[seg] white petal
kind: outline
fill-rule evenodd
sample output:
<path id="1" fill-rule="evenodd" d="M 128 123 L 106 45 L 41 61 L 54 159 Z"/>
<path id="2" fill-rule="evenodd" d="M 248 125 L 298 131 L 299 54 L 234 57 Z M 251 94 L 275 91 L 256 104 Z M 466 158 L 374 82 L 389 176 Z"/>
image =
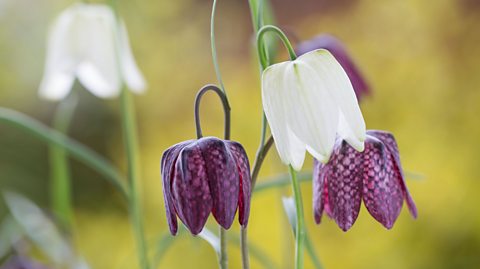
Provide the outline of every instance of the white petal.
<path id="1" fill-rule="evenodd" d="M 125 24 L 121 21 L 119 31 L 120 39 L 119 44 L 120 48 L 121 66 L 124 79 L 129 88 L 136 93 L 143 93 L 146 87 L 146 83 L 144 78 L 141 72 L 138 67 L 133 55 L 129 42 L 127 30 Z"/>
<path id="2" fill-rule="evenodd" d="M 364 141 L 362 141 L 354 135 L 354 134 L 349 127 L 344 117 L 343 113 L 340 113 L 340 118 L 339 122 L 338 131 L 339 136 L 354 148 L 361 153 L 364 149 Z"/>
<path id="3" fill-rule="evenodd" d="M 351 83 L 345 71 L 332 55 L 326 50 L 320 49 L 304 54 L 297 59 L 306 63 L 314 69 L 318 77 L 323 78 L 327 86 L 325 89 L 329 92 L 332 98 L 339 108 L 340 112 L 339 134 L 349 143 L 358 150 L 363 150 L 363 145 L 366 135 L 366 126 Z"/>
<path id="4" fill-rule="evenodd" d="M 338 108 L 333 101 L 326 89 L 327 85 L 322 78 L 317 76 L 314 70 L 304 63 L 300 61 L 292 61 L 287 67 L 284 75 L 285 93 L 285 110 L 288 111 L 287 116 L 287 121 L 292 130 L 299 139 L 305 142 L 310 153 L 315 157 L 321 160 L 329 157 L 333 149 L 338 122 Z"/>
<path id="5" fill-rule="evenodd" d="M 303 164 L 305 153 L 305 144 L 298 139 L 287 124 L 286 118 L 283 76 L 285 68 L 288 62 L 277 64 L 271 66 L 264 71 L 262 75 L 262 99 L 264 111 L 270 127 L 275 143 L 278 152 L 281 159 L 284 164 L 291 164 L 296 170 L 300 170 Z"/>
<path id="6" fill-rule="evenodd" d="M 57 100 L 64 98 L 70 91 L 74 81 L 74 73 L 79 59 L 77 54 L 75 54 L 76 50 L 74 42 L 71 37 L 72 27 L 76 18 L 76 8 L 69 8 L 60 15 L 51 26 L 47 46 L 47 50 L 44 75 L 39 90 L 40 97 L 41 96 L 48 99 Z"/>
<path id="7" fill-rule="evenodd" d="M 82 56 L 81 61 L 77 69 L 77 75 L 81 83 L 90 91 L 95 95 L 99 97 L 112 97 L 118 95 L 120 90 L 121 82 L 120 70 L 117 55 L 116 20 L 111 9 L 103 5 L 83 5 L 84 7 L 79 14 L 75 27 L 78 45 L 78 48 Z"/>
<path id="8" fill-rule="evenodd" d="M 39 95 L 44 98 L 52 100 L 60 100 L 66 97 L 70 91 L 72 87 L 74 81 L 74 77 L 73 73 L 63 72 L 60 70 L 48 70 L 44 76 L 40 85 L 39 91 Z"/>

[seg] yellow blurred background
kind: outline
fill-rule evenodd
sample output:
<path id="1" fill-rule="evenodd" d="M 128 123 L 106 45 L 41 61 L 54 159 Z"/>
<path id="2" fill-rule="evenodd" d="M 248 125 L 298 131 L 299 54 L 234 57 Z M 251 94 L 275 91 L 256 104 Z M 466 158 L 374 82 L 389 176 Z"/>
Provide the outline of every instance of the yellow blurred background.
<path id="1" fill-rule="evenodd" d="M 362 101 L 362 110 L 369 129 L 384 129 L 394 133 L 399 144 L 404 169 L 424 175 L 422 179 L 410 179 L 406 181 L 419 210 L 419 219 L 412 220 L 405 207 L 392 230 L 387 231 L 362 208 L 359 218 L 351 230 L 344 233 L 330 220 L 325 219 L 321 225 L 314 225 L 311 203 L 311 183 L 302 184 L 308 231 L 325 268 L 480 268 L 480 156 L 480 125 L 477 117 L 480 113 L 480 2 L 473 0 L 402 1 L 350 0 L 272 0 L 278 25 L 287 31 L 292 41 L 308 39 L 320 33 L 332 33 L 344 42 L 372 86 L 373 94 Z M 210 52 L 209 29 L 211 1 L 204 0 L 140 1 L 119 1 L 119 13 L 125 19 L 136 59 L 149 84 L 148 92 L 135 98 L 138 119 L 142 172 L 142 195 L 147 235 L 150 247 L 154 250 L 159 237 L 167 231 L 159 164 L 162 152 L 172 144 L 195 137 L 193 118 L 193 103 L 196 92 L 203 84 L 216 83 Z M 50 125 L 56 104 L 38 98 L 37 90 L 43 71 L 48 24 L 73 1 L 55 0 L 0 1 L 0 105 L 26 113 Z M 134 242 L 124 200 L 100 175 L 72 159 L 75 217 L 73 242 L 92 268 L 137 268 Z M 232 109 L 232 139 L 243 143 L 252 162 L 259 139 L 261 107 L 258 67 L 252 45 L 252 29 L 247 0 L 219 1 L 216 33 L 220 64 Z M 47 145 L 25 133 L 7 126 L 0 126 L 0 189 L 9 189 L 25 195 L 47 210 L 49 205 Z M 117 99 L 100 101 L 76 83 L 75 89 L 80 99 L 69 134 L 100 153 L 125 170 L 125 162 Z M 293 268 L 293 236 L 282 207 L 281 196 L 291 195 L 289 187 L 254 194 L 249 225 L 249 238 L 251 245 L 264 251 L 278 268 Z M 215 252 L 201 239 L 185 234 L 176 239 L 157 268 L 217 268 Z M 208 95 L 201 108 L 204 134 L 221 136 L 223 125 L 221 107 L 216 97 Z M 272 149 L 261 174 L 261 178 L 287 172 Z M 229 268 L 241 268 L 239 246 L 232 240 L 229 245 Z M 230 232 L 232 238 L 238 237 L 239 226 L 236 221 Z M 5 216 L 7 211 L 3 199 L 0 203 L 0 217 Z M 251 256 L 252 268 L 262 268 L 257 260 Z M 305 268 L 314 268 L 307 255 Z M 311 157 L 303 170 L 311 170 Z M 283 51 L 279 60 L 287 58 Z"/>

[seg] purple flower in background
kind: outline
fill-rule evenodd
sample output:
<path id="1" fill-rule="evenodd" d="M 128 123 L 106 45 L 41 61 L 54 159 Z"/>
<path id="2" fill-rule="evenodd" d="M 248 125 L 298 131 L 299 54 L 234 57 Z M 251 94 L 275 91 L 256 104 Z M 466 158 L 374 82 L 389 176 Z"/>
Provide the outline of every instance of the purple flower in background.
<path id="1" fill-rule="evenodd" d="M 368 130 L 365 145 L 365 149 L 362 153 L 357 151 L 341 139 L 337 140 L 332 157 L 326 165 L 315 160 L 313 176 L 313 198 L 314 215 L 316 223 L 320 223 L 323 210 L 329 217 L 333 218 L 342 230 L 347 231 L 354 223 L 358 216 L 362 199 L 367 209 L 373 217 L 388 229 L 392 227 L 400 213 L 405 198 L 412 217 L 417 218 L 417 209 L 407 189 L 402 170 L 397 144 L 392 134 L 384 131 Z"/>
<path id="2" fill-rule="evenodd" d="M 242 226 L 247 226 L 250 207 L 251 188 L 249 162 L 246 154 L 241 144 L 233 141 L 223 140 L 213 137 L 206 137 L 196 140 L 190 140 L 174 145 L 164 152 L 161 163 L 164 195 L 167 217 L 170 231 L 174 236 L 177 232 L 177 215 L 191 232 L 196 235 L 201 232 L 211 211 L 217 221 L 223 228 L 228 229 L 232 224 L 238 206 L 239 214 L 239 221 Z"/>
<path id="3" fill-rule="evenodd" d="M 49 268 L 45 266 L 40 264 L 33 261 L 28 258 L 19 256 L 15 256 L 7 260 L 4 264 L 0 264 L 0 268 L 3 269 L 47 269 Z"/>
<path id="4" fill-rule="evenodd" d="M 350 79 L 358 100 L 361 101 L 362 97 L 369 94 L 370 90 L 368 85 L 361 73 L 357 67 L 348 53 L 344 45 L 336 38 L 332 36 L 327 34 L 323 34 L 301 43 L 297 46 L 296 51 L 299 56 L 311 51 L 318 49 L 325 49 L 329 51 L 336 59 L 340 64 L 346 72 Z"/>

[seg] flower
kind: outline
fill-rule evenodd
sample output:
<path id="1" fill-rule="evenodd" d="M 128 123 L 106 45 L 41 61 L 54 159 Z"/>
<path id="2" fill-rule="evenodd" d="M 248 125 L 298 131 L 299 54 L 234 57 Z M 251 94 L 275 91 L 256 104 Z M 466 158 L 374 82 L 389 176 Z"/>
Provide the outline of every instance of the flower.
<path id="1" fill-rule="evenodd" d="M 351 84 L 343 68 L 327 50 L 320 49 L 306 53 L 295 60 L 275 64 L 267 68 L 262 74 L 262 98 L 264 111 L 270 126 L 277 150 L 283 163 L 290 165 L 296 170 L 300 170 L 303 164 L 306 150 L 322 162 L 327 162 L 332 152 L 337 133 L 358 151 L 363 151 L 366 130 L 365 123 Z"/>
<path id="2" fill-rule="evenodd" d="M 213 137 L 205 137 L 199 139 L 182 142 L 171 147 L 164 152 L 161 163 L 162 170 L 163 188 L 168 223 L 172 235 L 177 234 L 177 215 L 191 232 L 196 235 L 201 232 L 211 211 L 217 221 L 223 228 L 228 229 L 232 224 L 238 206 L 239 214 L 239 221 L 242 226 L 247 226 L 250 207 L 251 184 L 248 158 L 241 144 L 233 141 L 223 140 Z"/>
<path id="3" fill-rule="evenodd" d="M 315 160 L 313 176 L 313 199 L 314 215 L 316 223 L 320 223 L 323 210 L 329 217 L 333 218 L 342 230 L 347 231 L 354 223 L 358 216 L 362 198 L 367 209 L 374 218 L 388 229 L 392 228 L 401 210 L 404 198 L 413 217 L 417 218 L 417 210 L 414 202 L 410 195 L 405 182 L 396 141 L 392 134 L 384 131 L 368 130 L 363 153 L 356 151 L 341 139 L 337 140 L 331 160 L 326 165 Z"/>
<path id="4" fill-rule="evenodd" d="M 113 12 L 108 6 L 100 4 L 90 4 L 76 3 L 62 12 L 51 27 L 47 47 L 45 70 L 39 91 L 40 96 L 49 99 L 58 100 L 67 96 L 71 89 L 76 76 L 84 87 L 97 96 L 104 98 L 113 97 L 119 94 L 122 83 L 125 82 L 132 91 L 139 93 L 145 89 L 145 81 L 139 70 L 132 54 L 125 25 L 122 21 L 118 23 Z"/>
<path id="5" fill-rule="evenodd" d="M 333 36 L 326 34 L 316 36 L 312 39 L 305 41 L 301 43 L 297 46 L 296 51 L 298 55 L 302 55 L 308 52 L 318 49 L 325 49 L 329 51 L 333 54 L 336 59 L 344 69 L 351 81 L 354 90 L 358 100 L 361 101 L 362 97 L 370 93 L 370 89 L 368 84 L 365 80 L 360 71 L 354 63 L 352 59 L 348 53 L 344 45 L 338 39 Z"/>

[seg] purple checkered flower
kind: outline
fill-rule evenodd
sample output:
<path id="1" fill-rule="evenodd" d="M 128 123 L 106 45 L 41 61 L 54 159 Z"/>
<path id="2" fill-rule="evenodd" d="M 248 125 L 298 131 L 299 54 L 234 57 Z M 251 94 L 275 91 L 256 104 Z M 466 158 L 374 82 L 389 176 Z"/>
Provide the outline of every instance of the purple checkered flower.
<path id="1" fill-rule="evenodd" d="M 384 131 L 368 130 L 363 153 L 357 151 L 341 139 L 337 140 L 332 157 L 326 165 L 315 160 L 314 166 L 313 193 L 314 220 L 319 224 L 324 210 L 329 217 L 333 218 L 341 229 L 345 231 L 351 228 L 358 216 L 362 199 L 370 214 L 379 222 L 388 229 L 392 228 L 394 223 L 399 215 L 405 199 L 412 216 L 417 218 L 417 209 L 407 189 L 401 165 L 397 144 L 392 134 Z"/>
<path id="2" fill-rule="evenodd" d="M 358 100 L 361 101 L 362 97 L 370 93 L 369 85 L 368 84 L 348 53 L 348 52 L 344 45 L 336 38 L 330 35 L 326 34 L 322 34 L 301 43 L 297 46 L 296 51 L 299 56 L 311 51 L 319 49 L 325 49 L 329 51 L 341 65 L 349 77 Z"/>
<path id="3" fill-rule="evenodd" d="M 250 207 L 251 185 L 250 177 L 249 160 L 241 144 L 228 140 L 223 140 L 213 137 L 205 137 L 199 139 L 182 142 L 171 147 L 164 152 L 161 163 L 164 196 L 168 223 L 171 234 L 176 235 L 178 226 L 177 216 L 193 234 L 200 234 L 211 212 L 221 227 L 228 229 L 232 224 L 238 207 L 239 221 L 242 226 L 247 226 Z"/>

